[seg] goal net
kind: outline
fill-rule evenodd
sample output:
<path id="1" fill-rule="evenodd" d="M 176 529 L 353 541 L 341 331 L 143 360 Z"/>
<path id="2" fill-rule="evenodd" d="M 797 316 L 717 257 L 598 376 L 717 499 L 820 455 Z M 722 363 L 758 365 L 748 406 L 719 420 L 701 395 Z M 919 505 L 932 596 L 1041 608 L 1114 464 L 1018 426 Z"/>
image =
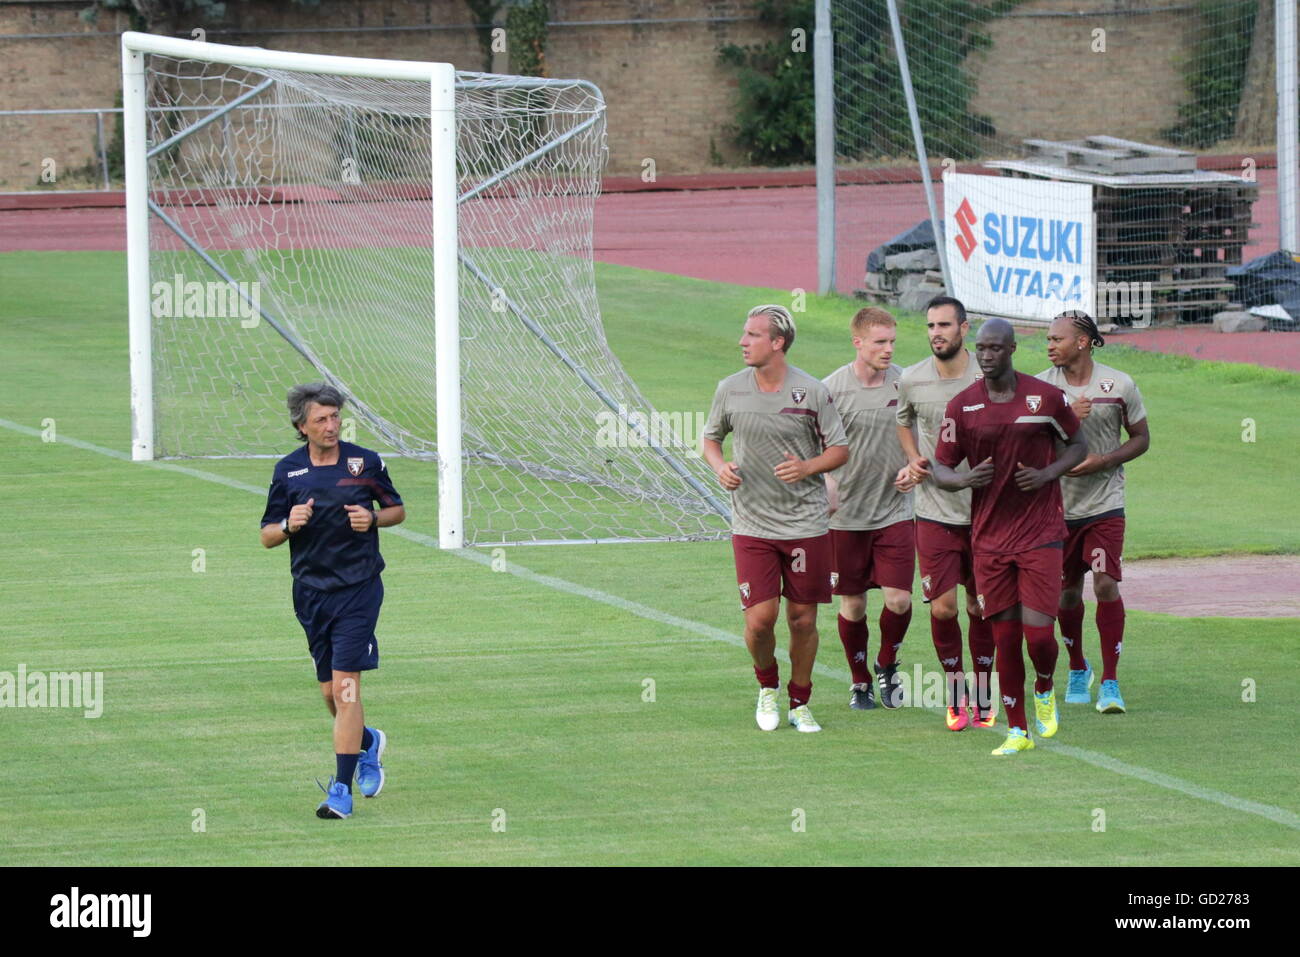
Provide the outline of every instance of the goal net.
<path id="1" fill-rule="evenodd" d="M 346 395 L 345 437 L 395 455 L 438 462 L 439 495 L 456 497 L 466 544 L 718 538 L 726 534 L 726 513 L 710 471 L 674 425 L 650 406 L 607 345 L 600 318 L 592 262 L 593 213 L 605 154 L 604 104 L 599 90 L 587 82 L 455 73 L 455 229 L 437 230 L 437 178 L 429 79 L 364 76 L 366 61 L 249 50 L 243 62 L 226 62 L 235 48 L 129 35 L 148 49 L 142 56 L 147 158 L 149 331 L 147 349 L 149 396 L 137 396 L 137 426 L 151 423 L 148 436 L 137 435 L 136 457 L 280 456 L 297 444 L 284 407 L 287 389 L 301 381 L 328 380 Z M 458 293 L 437 316 L 436 250 L 453 242 Z M 436 326 L 453 321 L 459 359 L 440 389 Z M 460 441 L 460 469 L 449 471 L 438 455 L 449 434 Z M 442 420 L 451 378 L 459 384 L 459 426 Z"/>

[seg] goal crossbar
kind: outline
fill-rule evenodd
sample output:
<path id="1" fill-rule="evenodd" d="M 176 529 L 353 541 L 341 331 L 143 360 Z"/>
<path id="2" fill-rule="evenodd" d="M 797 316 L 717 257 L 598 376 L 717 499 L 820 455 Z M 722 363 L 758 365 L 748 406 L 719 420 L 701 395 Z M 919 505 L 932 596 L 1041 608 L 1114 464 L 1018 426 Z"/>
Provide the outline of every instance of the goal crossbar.
<path id="1" fill-rule="evenodd" d="M 526 331 L 680 479 L 685 489 L 660 489 L 651 496 L 690 508 L 690 496 L 715 515 L 729 520 L 729 509 L 681 460 L 646 430 L 644 421 L 617 400 L 512 297 L 456 243 L 456 210 L 601 123 L 604 117 L 595 114 L 547 140 L 460 193 L 456 181 L 455 92 L 466 90 L 532 90 L 580 86 L 604 108 L 599 89 L 587 82 L 456 73 L 449 64 L 337 57 L 229 46 L 127 32 L 122 38 L 126 144 L 127 212 L 131 322 L 133 458 L 145 460 L 154 456 L 147 221 L 151 213 L 270 326 L 272 330 L 329 382 L 342 390 L 367 423 L 399 452 L 436 460 L 439 471 L 439 542 L 445 548 L 465 545 L 462 477 L 463 457 L 505 466 L 544 480 L 584 483 L 644 499 L 647 491 L 614 478 L 484 450 L 487 440 L 474 434 L 478 447 L 464 450 L 467 425 L 461 421 L 457 265 L 514 315 Z M 146 111 L 171 109 L 146 105 L 144 55 L 226 64 L 248 72 L 283 71 L 385 80 L 412 80 L 430 84 L 429 116 L 433 119 L 431 202 L 434 225 L 433 282 L 437 408 L 435 453 L 404 441 L 405 428 L 391 427 L 383 415 L 373 412 L 319 354 L 262 303 L 247 295 L 239 282 L 189 232 L 148 195 L 147 161 L 179 146 L 186 139 L 244 106 L 257 110 L 278 104 L 251 104 L 277 82 L 271 75 L 228 102 L 212 105 L 203 116 L 149 148 L 146 138 Z M 627 539 L 615 535 L 573 539 L 577 541 L 666 540 L 661 538 Z"/>

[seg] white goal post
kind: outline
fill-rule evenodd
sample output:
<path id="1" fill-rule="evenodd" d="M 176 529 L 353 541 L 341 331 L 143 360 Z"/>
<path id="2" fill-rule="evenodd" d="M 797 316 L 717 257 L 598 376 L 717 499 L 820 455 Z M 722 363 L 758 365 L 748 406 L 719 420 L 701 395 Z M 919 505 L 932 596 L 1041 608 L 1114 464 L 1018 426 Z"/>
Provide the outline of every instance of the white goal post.
<path id="1" fill-rule="evenodd" d="M 590 224 L 605 154 L 603 97 L 587 82 L 458 72 L 449 64 L 340 57 L 214 44 L 129 32 L 122 37 L 133 458 L 276 456 L 290 450 L 283 403 L 285 386 L 316 377 L 339 387 L 370 441 L 388 453 L 437 462 L 440 546 L 720 538 L 728 513 L 705 466 L 677 432 L 649 427 L 658 417 L 607 347 L 595 299 Z M 596 441 L 601 416 L 612 416 L 634 441 L 610 449 Z"/>

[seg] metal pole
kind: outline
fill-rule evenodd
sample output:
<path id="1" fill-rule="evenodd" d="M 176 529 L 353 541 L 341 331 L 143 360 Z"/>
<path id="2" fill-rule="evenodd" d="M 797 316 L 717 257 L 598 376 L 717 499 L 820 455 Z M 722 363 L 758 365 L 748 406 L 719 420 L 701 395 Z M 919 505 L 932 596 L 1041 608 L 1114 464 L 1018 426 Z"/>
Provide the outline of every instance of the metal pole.
<path id="1" fill-rule="evenodd" d="M 353 164 L 353 169 L 359 181 L 362 174 L 362 168 L 358 142 L 355 109 L 349 105 L 345 113 L 347 125 L 349 156 Z"/>
<path id="2" fill-rule="evenodd" d="M 835 240 L 835 146 L 833 37 L 831 23 L 830 0 L 817 0 L 814 39 L 815 129 L 817 218 L 818 291 L 822 295 L 835 292 L 836 251 Z"/>
<path id="3" fill-rule="evenodd" d="M 946 256 L 946 249 L 941 230 L 941 221 L 938 213 L 920 121 L 915 99 L 896 0 L 887 0 L 894 43 L 920 167 L 932 229 L 946 289 L 951 293 L 952 287 Z"/>
<path id="4" fill-rule="evenodd" d="M 208 115 L 170 137 L 166 140 L 150 149 L 147 154 L 148 159 L 164 152 L 180 141 L 198 131 L 259 95 L 274 84 L 274 79 L 267 79 L 256 87 L 218 108 Z"/>
<path id="5" fill-rule="evenodd" d="M 97 133 L 97 149 L 102 173 L 103 189 L 107 191 L 110 187 L 110 179 L 105 146 L 103 122 L 103 111 L 96 111 Z"/>
<path id="6" fill-rule="evenodd" d="M 225 186 L 234 186 L 237 181 L 237 171 L 233 152 L 231 147 L 230 124 L 230 114 L 228 113 L 222 118 L 221 135 L 221 150 L 226 172 Z"/>
<path id="7" fill-rule="evenodd" d="M 1275 0 L 1276 42 L 1277 138 L 1278 196 L 1281 249 L 1291 253 L 1300 252 L 1300 209 L 1298 205 L 1298 167 L 1300 163 L 1300 128 L 1298 124 L 1298 101 L 1296 0 Z"/>

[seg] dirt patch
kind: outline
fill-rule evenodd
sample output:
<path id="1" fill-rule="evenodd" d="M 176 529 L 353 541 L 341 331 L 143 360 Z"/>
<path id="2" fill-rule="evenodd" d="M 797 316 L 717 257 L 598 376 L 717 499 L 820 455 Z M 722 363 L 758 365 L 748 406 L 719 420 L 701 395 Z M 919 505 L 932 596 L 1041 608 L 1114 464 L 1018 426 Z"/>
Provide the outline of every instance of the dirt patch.
<path id="1" fill-rule="evenodd" d="M 1219 556 L 1210 558 L 1133 560 L 1124 562 L 1121 590 L 1126 607 L 1187 617 L 1300 617 L 1300 556 Z M 1085 601 L 1092 601 L 1089 587 L 1085 592 Z"/>

